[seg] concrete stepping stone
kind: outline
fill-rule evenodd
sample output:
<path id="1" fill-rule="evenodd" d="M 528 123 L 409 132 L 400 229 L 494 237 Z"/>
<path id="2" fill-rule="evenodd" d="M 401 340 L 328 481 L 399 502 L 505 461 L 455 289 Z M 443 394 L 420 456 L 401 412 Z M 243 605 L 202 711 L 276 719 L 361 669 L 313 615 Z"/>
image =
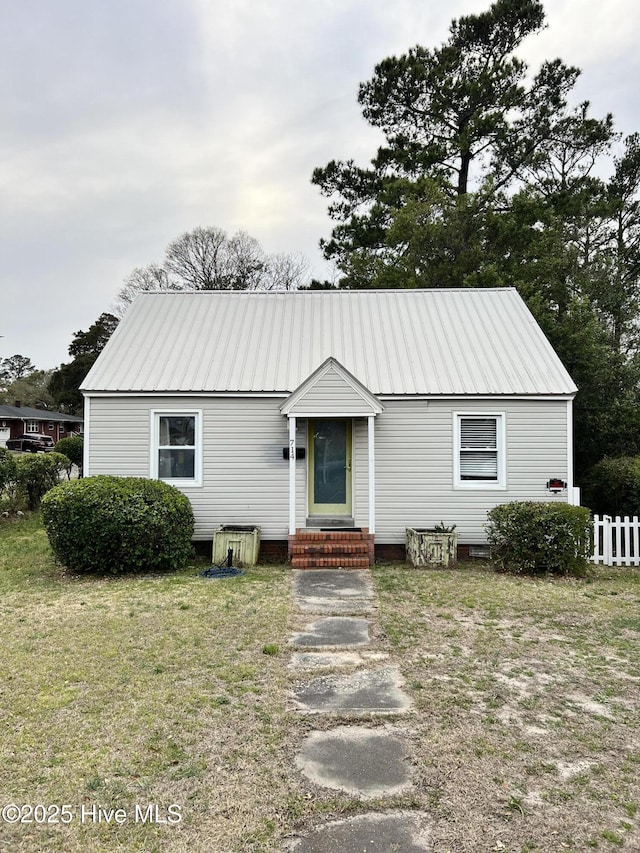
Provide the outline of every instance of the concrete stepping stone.
<path id="1" fill-rule="evenodd" d="M 396 812 L 383 814 L 372 813 L 320 825 L 314 828 L 306 837 L 298 839 L 289 846 L 290 853 L 357 853 L 389 853 L 394 850 L 400 853 L 427 853 L 432 849 L 429 843 L 430 831 L 427 815 L 419 812 Z"/>
<path id="2" fill-rule="evenodd" d="M 296 759 L 297 766 L 310 781 L 321 786 L 343 791 L 365 799 L 399 794 L 411 786 L 411 781 L 405 742 L 392 727 L 371 728 L 352 726 L 342 726 L 329 731 L 314 731 L 307 736 Z"/>
<path id="3" fill-rule="evenodd" d="M 294 590 L 297 597 L 303 599 L 308 597 L 326 599 L 345 598 L 372 599 L 374 594 L 371 579 L 370 570 L 350 570 L 346 571 L 333 569 L 323 570 L 314 570 L 294 571 Z"/>
<path id="4" fill-rule="evenodd" d="M 346 713 L 351 714 L 382 713 L 404 713 L 410 706 L 410 699 L 401 689 L 402 679 L 398 668 L 390 667 L 374 671 L 364 670 L 345 675 L 340 674 L 323 676 L 293 688 L 293 699 L 296 709 L 302 712 L 313 713 Z"/>
<path id="5" fill-rule="evenodd" d="M 352 667 L 367 665 L 374 661 L 388 660 L 389 654 L 381 652 L 314 651 L 312 652 L 293 652 L 289 666 L 293 669 L 304 669 L 309 670 L 325 668 Z"/>
<path id="6" fill-rule="evenodd" d="M 296 604 L 298 609 L 304 612 L 329 615 L 345 615 L 368 614 L 374 612 L 376 605 L 369 600 L 350 598 L 331 598 L 313 597 L 309 596 L 304 598 L 296 598 Z"/>
<path id="7" fill-rule="evenodd" d="M 342 617 L 327 617 L 316 621 L 307 626 L 305 631 L 297 633 L 289 640 L 289 644 L 304 647 L 346 647 L 366 645 L 370 643 L 368 620 L 354 617 Z"/>

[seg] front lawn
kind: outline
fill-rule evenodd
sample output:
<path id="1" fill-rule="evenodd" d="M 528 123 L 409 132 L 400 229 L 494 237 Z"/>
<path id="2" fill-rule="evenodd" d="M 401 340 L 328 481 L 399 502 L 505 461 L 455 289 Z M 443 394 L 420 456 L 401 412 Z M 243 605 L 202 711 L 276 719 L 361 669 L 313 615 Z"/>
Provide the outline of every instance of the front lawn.
<path id="1" fill-rule="evenodd" d="M 2 677 L 0 687 L 0 804 L 70 806 L 71 812 L 34 812 L 31 824 L 0 823 L 0 850 L 21 853 L 139 852 L 150 853 L 274 853 L 282 850 L 285 839 L 321 822 L 373 810 L 420 809 L 429 815 L 433 853 L 551 853 L 640 849 L 640 572 L 600 570 L 587 580 L 538 580 L 494 574 L 482 565 L 446 570 L 415 570 L 402 566 L 376 566 L 372 573 L 380 607 L 371 615 L 372 651 L 387 653 L 403 673 L 414 711 L 390 721 L 408 737 L 415 783 L 410 793 L 368 802 L 314 785 L 297 771 L 294 756 L 308 732 L 344 724 L 345 719 L 300 716 L 288 707 L 288 692 L 297 676 L 289 670 L 288 637 L 307 617 L 292 612 L 290 568 L 262 565 L 235 579 L 203 580 L 196 565 L 179 572 L 143 577 L 95 578 L 70 576 L 53 561 L 38 517 L 0 522 L 0 608 Z M 358 725 L 385 726 L 385 718 L 357 719 Z"/>
<path id="2" fill-rule="evenodd" d="M 260 849 L 273 832 L 283 775 L 282 739 L 286 733 L 285 698 L 287 681 L 284 655 L 263 654 L 265 644 L 285 645 L 291 574 L 282 567 L 260 567 L 234 579 L 204 580 L 195 568 L 164 575 L 100 579 L 69 577 L 53 561 L 38 517 L 0 525 L 0 623 L 2 627 L 0 702 L 0 806 L 10 803 L 52 806 L 44 817 L 57 823 L 41 823 L 43 812 L 22 815 L 35 821 L 14 826 L 0 821 L 0 849 L 15 851 L 222 851 Z M 55 811 L 55 806 L 70 805 L 72 813 Z"/>
<path id="3" fill-rule="evenodd" d="M 535 580 L 464 567 L 450 571 L 391 569 L 376 573 L 382 620 L 393 652 L 398 659 L 417 708 L 410 732 L 419 793 L 418 804 L 433 814 L 433 851 L 521 853 L 628 849 L 640 851 L 640 572 L 598 568 L 591 580 Z"/>

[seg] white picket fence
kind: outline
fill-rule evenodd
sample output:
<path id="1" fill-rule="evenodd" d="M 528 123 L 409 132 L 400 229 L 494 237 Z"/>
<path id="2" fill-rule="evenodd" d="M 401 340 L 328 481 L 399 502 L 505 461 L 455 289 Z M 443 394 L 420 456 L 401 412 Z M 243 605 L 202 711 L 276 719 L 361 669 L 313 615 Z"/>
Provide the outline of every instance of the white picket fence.
<path id="1" fill-rule="evenodd" d="M 637 516 L 620 518 L 621 517 L 602 516 L 594 515 L 594 549 L 592 559 L 593 563 L 611 566 L 640 566 L 640 521 Z"/>

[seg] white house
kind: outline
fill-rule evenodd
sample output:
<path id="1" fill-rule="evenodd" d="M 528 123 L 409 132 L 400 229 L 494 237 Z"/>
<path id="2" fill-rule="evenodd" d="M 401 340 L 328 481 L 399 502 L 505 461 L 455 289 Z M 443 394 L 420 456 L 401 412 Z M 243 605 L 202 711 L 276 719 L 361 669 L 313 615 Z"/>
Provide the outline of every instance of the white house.
<path id="1" fill-rule="evenodd" d="M 307 528 L 327 527 L 360 528 L 377 547 L 404 545 L 406 528 L 455 524 L 461 547 L 485 543 L 486 512 L 495 505 L 516 499 L 573 501 L 572 446 L 572 401 L 577 389 L 515 288 L 369 291 L 225 292 L 160 293 L 139 295 L 84 381 L 85 411 L 85 475 L 107 474 L 160 478 L 179 487 L 191 500 L 196 520 L 195 539 L 208 540 L 220 524 L 259 525 L 263 543 L 285 543 Z"/>

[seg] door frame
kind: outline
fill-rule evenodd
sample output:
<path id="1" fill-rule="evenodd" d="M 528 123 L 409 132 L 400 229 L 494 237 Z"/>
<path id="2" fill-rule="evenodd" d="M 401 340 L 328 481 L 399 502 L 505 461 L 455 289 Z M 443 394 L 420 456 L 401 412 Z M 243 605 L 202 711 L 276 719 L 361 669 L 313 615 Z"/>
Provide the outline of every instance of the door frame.
<path id="1" fill-rule="evenodd" d="M 307 516 L 346 518 L 353 518 L 353 483 L 354 477 L 353 454 L 353 418 L 319 416 L 307 419 L 307 445 L 308 449 L 307 476 Z M 346 473 L 345 480 L 347 500 L 345 504 L 315 504 L 313 500 L 314 478 L 314 453 L 313 426 L 315 422 L 324 420 L 341 421 L 345 423 L 346 429 Z"/>

